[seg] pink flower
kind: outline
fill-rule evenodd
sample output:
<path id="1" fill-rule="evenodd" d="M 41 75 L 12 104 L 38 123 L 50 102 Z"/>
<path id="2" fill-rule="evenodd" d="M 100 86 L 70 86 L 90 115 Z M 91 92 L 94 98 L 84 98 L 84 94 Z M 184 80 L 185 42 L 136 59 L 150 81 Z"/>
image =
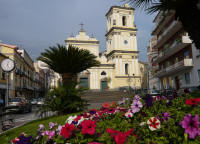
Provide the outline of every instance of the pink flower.
<path id="1" fill-rule="evenodd" d="M 199 116 L 197 115 L 196 114 L 193 118 L 191 114 L 187 114 L 184 118 L 185 119 L 181 122 L 182 128 L 185 128 L 185 133 L 189 134 L 189 138 L 194 139 L 196 135 L 198 135 L 200 130 L 199 127 L 199 123 L 200 125 L 199 120 Z"/>
<path id="2" fill-rule="evenodd" d="M 55 134 L 55 131 L 49 131 L 48 135 L 50 140 L 51 139 L 52 139 Z"/>
<path id="3" fill-rule="evenodd" d="M 96 122 L 91 120 L 85 120 L 81 123 L 82 129 L 82 134 L 85 134 L 94 135 L 95 132 Z"/>
<path id="4" fill-rule="evenodd" d="M 143 106 L 141 102 L 136 100 L 135 99 L 131 105 L 131 109 L 133 113 L 136 113 L 140 111 L 140 110 Z"/>

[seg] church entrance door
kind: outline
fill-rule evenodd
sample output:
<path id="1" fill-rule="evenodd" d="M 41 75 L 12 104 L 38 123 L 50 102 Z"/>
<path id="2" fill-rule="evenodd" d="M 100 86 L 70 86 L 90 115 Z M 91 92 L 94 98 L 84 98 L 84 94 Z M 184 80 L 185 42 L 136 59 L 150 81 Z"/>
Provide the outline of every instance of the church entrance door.
<path id="1" fill-rule="evenodd" d="M 80 78 L 80 85 L 81 87 L 88 88 L 89 87 L 88 84 L 88 78 Z"/>
<path id="2" fill-rule="evenodd" d="M 104 91 L 107 89 L 107 81 L 101 81 L 101 90 Z"/>

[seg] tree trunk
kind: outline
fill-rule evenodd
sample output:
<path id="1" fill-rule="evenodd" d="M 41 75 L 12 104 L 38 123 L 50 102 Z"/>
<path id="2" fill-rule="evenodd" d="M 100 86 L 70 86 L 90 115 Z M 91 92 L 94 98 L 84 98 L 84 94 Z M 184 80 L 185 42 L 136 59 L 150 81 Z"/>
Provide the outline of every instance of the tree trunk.
<path id="1" fill-rule="evenodd" d="M 72 83 L 77 82 L 77 75 L 73 73 L 63 73 L 65 74 L 61 74 L 62 78 L 62 82 L 63 84 L 67 82 L 68 82 Z"/>

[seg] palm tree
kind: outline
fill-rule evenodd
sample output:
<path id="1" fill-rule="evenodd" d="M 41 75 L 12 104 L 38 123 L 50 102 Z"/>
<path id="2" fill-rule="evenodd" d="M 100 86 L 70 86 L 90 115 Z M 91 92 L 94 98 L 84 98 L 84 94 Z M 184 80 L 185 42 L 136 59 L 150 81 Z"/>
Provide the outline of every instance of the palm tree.
<path id="1" fill-rule="evenodd" d="M 133 6 L 136 7 L 140 7 L 144 8 L 147 12 L 148 13 L 152 13 L 160 11 L 173 10 L 175 11 L 175 17 L 182 23 L 184 30 L 188 32 L 190 37 L 193 41 L 198 50 L 199 48 L 200 50 L 200 0 L 122 0 L 129 3 Z"/>
<path id="2" fill-rule="evenodd" d="M 100 62 L 96 60 L 96 56 L 89 52 L 88 50 L 80 49 L 71 45 L 67 48 L 65 46 L 57 44 L 57 46 L 53 46 L 48 48 L 50 49 L 45 49 L 45 52 L 42 52 L 38 58 L 38 60 L 39 60 L 47 64 L 49 68 L 58 73 L 61 74 L 63 83 L 67 80 L 73 81 L 75 82 L 77 78 L 77 74 L 89 68 L 100 65 Z"/>

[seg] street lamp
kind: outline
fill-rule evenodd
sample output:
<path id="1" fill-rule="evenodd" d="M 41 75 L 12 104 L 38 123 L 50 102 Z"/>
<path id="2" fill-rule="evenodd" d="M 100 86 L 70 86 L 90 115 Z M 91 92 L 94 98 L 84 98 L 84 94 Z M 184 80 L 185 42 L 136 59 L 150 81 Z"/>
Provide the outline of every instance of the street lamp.
<path id="1" fill-rule="evenodd" d="M 128 72 L 128 78 L 129 90 L 130 95 L 131 94 L 131 90 L 130 87 L 131 89 L 130 85 L 131 81 L 131 78 Z M 135 79 L 134 80 L 134 89 L 135 89 Z M 133 74 L 133 78 L 134 78 L 136 77 L 134 77 L 135 75 L 133 72 L 132 76 Z M 134 90 L 134 94 L 135 94 L 135 90 Z"/>
<path id="2" fill-rule="evenodd" d="M 133 73 L 134 85 L 134 95 L 136 92 L 136 83 L 135 78 L 135 74 Z"/>

